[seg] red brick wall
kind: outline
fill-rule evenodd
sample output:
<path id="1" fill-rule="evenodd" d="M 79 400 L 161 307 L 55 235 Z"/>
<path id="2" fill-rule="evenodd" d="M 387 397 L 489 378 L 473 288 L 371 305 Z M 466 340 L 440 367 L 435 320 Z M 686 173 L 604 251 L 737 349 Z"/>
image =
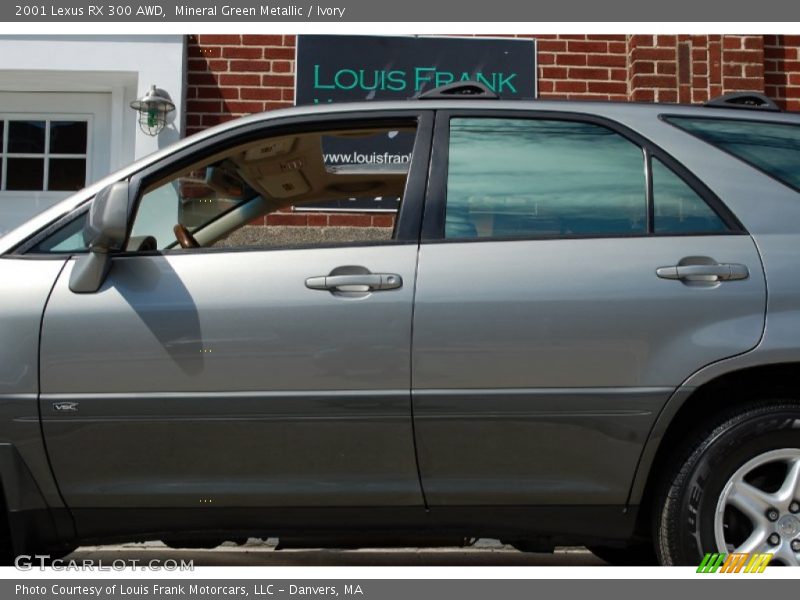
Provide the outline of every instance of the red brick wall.
<path id="1" fill-rule="evenodd" d="M 764 39 L 764 68 L 765 92 L 787 109 L 800 111 L 800 35 L 766 35 Z"/>
<path id="2" fill-rule="evenodd" d="M 538 39 L 538 81 L 540 98 L 557 98 L 675 102 L 700 102 L 729 91 L 746 90 L 764 91 L 786 108 L 800 111 L 800 36 L 758 35 L 517 35 Z M 187 135 L 243 114 L 292 105 L 294 99 L 295 35 L 190 35 L 188 41 Z"/>
<path id="3" fill-rule="evenodd" d="M 766 93 L 786 109 L 800 110 L 800 35 L 516 35 L 538 39 L 538 85 L 540 98 L 698 103 L 731 91 L 752 90 Z M 293 105 L 294 97 L 295 35 L 188 35 L 187 135 L 241 115 Z M 392 218 L 384 215 L 327 215 L 317 214 L 276 214 L 270 216 L 269 224 L 389 226 Z"/>
<path id="4" fill-rule="evenodd" d="M 544 35 L 535 36 L 538 40 L 539 93 L 542 98 L 564 98 L 614 100 L 628 100 L 627 48 L 625 35 Z"/>
<path id="5" fill-rule="evenodd" d="M 242 115 L 294 105 L 294 79 L 295 35 L 189 35 L 188 41 L 186 132 L 190 135 L 208 127 Z"/>
<path id="6" fill-rule="evenodd" d="M 390 214 L 334 213 L 310 212 L 310 213 L 282 211 L 270 214 L 256 219 L 249 224 L 254 225 L 267 225 L 311 226 L 318 227 L 328 226 L 343 227 L 392 227 L 394 223 L 394 215 Z"/>
<path id="7" fill-rule="evenodd" d="M 631 35 L 628 40 L 629 53 L 628 58 L 630 100 L 668 102 L 701 103 L 727 92 L 747 90 L 764 92 L 764 41 L 762 36 L 722 35 Z"/>

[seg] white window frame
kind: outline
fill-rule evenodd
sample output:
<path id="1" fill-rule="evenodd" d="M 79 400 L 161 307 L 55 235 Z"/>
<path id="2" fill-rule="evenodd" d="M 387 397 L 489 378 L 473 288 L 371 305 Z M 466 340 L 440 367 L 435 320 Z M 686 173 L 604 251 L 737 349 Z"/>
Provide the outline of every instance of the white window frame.
<path id="1" fill-rule="evenodd" d="M 48 188 L 50 159 L 68 158 L 75 159 L 85 159 L 85 166 L 84 179 L 81 188 L 89 181 L 92 170 L 92 152 L 93 114 L 61 113 L 0 113 L 0 121 L 4 122 L 2 142 L 0 146 L 0 158 L 2 162 L 2 177 L 0 177 L 0 194 L 7 193 L 12 193 L 16 196 L 23 196 L 27 195 L 43 198 L 64 196 L 65 190 L 6 190 L 8 172 L 7 165 L 8 158 L 39 158 L 44 159 L 43 188 Z M 80 154 L 50 153 L 50 123 L 55 121 L 83 121 L 87 123 L 87 137 L 85 153 Z M 36 153 L 8 153 L 9 121 L 46 121 L 45 131 L 44 152 L 40 154 Z"/>

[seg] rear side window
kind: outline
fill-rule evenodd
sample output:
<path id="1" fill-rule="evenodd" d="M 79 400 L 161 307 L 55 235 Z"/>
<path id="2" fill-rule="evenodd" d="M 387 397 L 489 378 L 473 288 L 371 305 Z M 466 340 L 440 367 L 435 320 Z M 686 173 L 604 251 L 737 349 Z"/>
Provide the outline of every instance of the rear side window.
<path id="1" fill-rule="evenodd" d="M 452 118 L 450 124 L 449 166 L 445 226 L 445 238 L 544 237 L 578 235 L 626 235 L 647 233 L 647 192 L 642 149 L 609 129 L 595 124 L 569 121 L 477 118 Z"/>
<path id="2" fill-rule="evenodd" d="M 728 228 L 723 220 L 689 184 L 655 156 L 646 155 L 640 146 L 607 127 L 592 123 L 553 119 L 469 118 L 451 118 L 446 196 L 445 239 L 490 239 L 644 235 L 652 233 L 664 235 L 700 235 L 726 232 Z M 648 172 L 652 178 L 652 188 L 648 190 Z"/>
<path id="3" fill-rule="evenodd" d="M 657 158 L 651 158 L 651 169 L 653 184 L 654 210 L 654 233 L 659 234 L 684 234 L 724 232 L 727 227 L 722 220 L 690 186 Z"/>
<path id="4" fill-rule="evenodd" d="M 674 117 L 666 117 L 667 121 L 702 140 L 727 152 L 766 173 L 797 191 L 800 191 L 800 126 L 773 122 L 721 119 Z"/>

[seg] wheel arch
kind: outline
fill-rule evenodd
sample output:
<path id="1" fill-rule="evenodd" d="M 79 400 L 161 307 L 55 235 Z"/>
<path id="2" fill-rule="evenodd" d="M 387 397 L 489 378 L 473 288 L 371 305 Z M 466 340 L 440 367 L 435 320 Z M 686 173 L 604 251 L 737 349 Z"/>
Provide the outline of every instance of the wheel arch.
<path id="1" fill-rule="evenodd" d="M 69 537 L 74 536 L 71 519 L 65 510 L 53 511 L 48 505 L 33 476 L 14 445 L 9 443 L 0 443 L 0 517 L 8 527 L 7 532 L 15 555 L 62 545 Z"/>
<path id="2" fill-rule="evenodd" d="M 641 507 L 638 514 L 639 524 L 638 531 L 648 533 L 652 514 L 651 510 L 664 474 L 678 466 L 669 460 L 691 439 L 693 431 L 698 430 L 702 423 L 715 415 L 758 400 L 769 399 L 794 400 L 800 403 L 800 361 L 765 364 L 740 368 L 719 374 L 695 387 L 683 386 L 675 391 L 659 414 L 641 455 L 628 500 L 629 505 Z"/>

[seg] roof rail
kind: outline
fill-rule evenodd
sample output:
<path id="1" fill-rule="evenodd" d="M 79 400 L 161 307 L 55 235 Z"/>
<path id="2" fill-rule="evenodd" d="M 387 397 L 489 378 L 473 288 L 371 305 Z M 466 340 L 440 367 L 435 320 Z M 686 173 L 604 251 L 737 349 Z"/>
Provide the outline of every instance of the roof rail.
<path id="1" fill-rule="evenodd" d="M 470 80 L 465 80 L 437 87 L 418 95 L 416 99 L 425 100 L 432 99 L 469 98 L 492 99 L 499 99 L 499 95 L 483 84 L 479 82 Z"/>
<path id="2" fill-rule="evenodd" d="M 774 101 L 764 94 L 756 92 L 733 92 L 711 99 L 703 105 L 707 107 L 722 108 L 729 108 L 755 110 L 759 110 L 773 112 L 781 112 L 780 108 Z"/>

